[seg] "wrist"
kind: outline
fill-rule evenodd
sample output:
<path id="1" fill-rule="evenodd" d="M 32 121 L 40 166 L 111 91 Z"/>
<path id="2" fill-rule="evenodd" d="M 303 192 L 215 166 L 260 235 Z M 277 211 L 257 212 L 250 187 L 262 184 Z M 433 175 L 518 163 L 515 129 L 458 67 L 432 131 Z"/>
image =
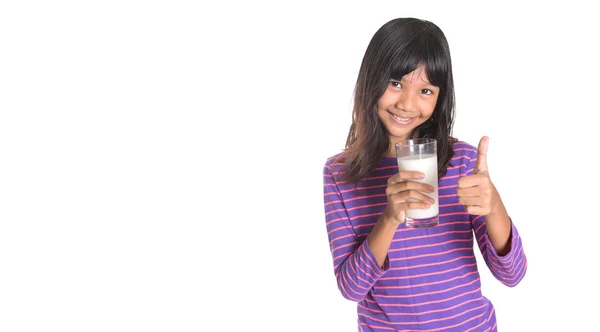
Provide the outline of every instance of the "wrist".
<path id="1" fill-rule="evenodd" d="M 501 200 L 499 198 L 498 201 L 494 204 L 493 204 L 489 214 L 485 216 L 488 217 L 498 217 L 502 216 L 506 214 L 506 212 L 503 205 Z"/>
<path id="2" fill-rule="evenodd" d="M 400 224 L 404 223 L 404 219 L 403 221 L 397 221 L 399 220 L 395 217 L 388 214 L 384 212 L 379 219 L 379 222 L 385 225 L 387 225 L 391 227 L 397 228 Z"/>

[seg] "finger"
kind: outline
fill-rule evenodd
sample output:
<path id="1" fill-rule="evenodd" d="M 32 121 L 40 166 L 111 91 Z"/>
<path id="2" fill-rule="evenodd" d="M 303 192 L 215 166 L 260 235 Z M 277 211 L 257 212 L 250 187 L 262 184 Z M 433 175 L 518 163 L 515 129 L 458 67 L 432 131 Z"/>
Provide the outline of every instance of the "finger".
<path id="1" fill-rule="evenodd" d="M 398 183 L 390 184 L 386 189 L 386 194 L 389 195 L 395 194 L 403 191 L 410 190 L 414 190 L 419 191 L 425 193 L 431 193 L 435 191 L 435 188 L 432 186 L 424 183 L 411 181 L 403 181 Z"/>
<path id="2" fill-rule="evenodd" d="M 475 174 L 482 172 L 488 171 L 487 160 L 487 154 L 489 141 L 489 137 L 487 136 L 483 136 L 480 141 L 478 147 L 478 154 L 476 163 L 474 173 Z"/>
<path id="3" fill-rule="evenodd" d="M 428 204 L 417 202 L 405 202 L 401 204 L 404 211 L 409 210 L 426 210 L 430 208 L 431 206 L 432 205 Z"/>
<path id="4" fill-rule="evenodd" d="M 424 209 L 428 209 L 432 206 L 431 205 L 420 202 L 401 202 L 403 203 L 399 203 L 398 206 L 401 210 L 405 211 L 407 210 Z"/>
<path id="5" fill-rule="evenodd" d="M 476 197 L 481 196 L 481 192 L 480 188 L 476 187 L 467 187 L 463 188 L 458 188 L 457 191 L 457 195 L 459 198 Z"/>
<path id="6" fill-rule="evenodd" d="M 424 178 L 424 173 L 417 171 L 400 171 L 397 175 L 397 181 L 395 182 L 399 182 L 409 180 L 419 180 Z"/>
<path id="7" fill-rule="evenodd" d="M 486 215 L 487 213 L 485 209 L 481 207 L 477 206 L 466 206 L 466 209 L 469 214 L 476 215 Z"/>
<path id="8" fill-rule="evenodd" d="M 400 178 L 400 174 L 398 172 L 388 179 L 388 186 L 398 183 L 402 181 Z"/>
<path id="9" fill-rule="evenodd" d="M 390 200 L 395 204 L 405 201 L 418 201 L 427 204 L 432 204 L 436 201 L 434 199 L 418 191 L 414 190 L 407 190 L 395 194 L 390 196 Z"/>
<path id="10" fill-rule="evenodd" d="M 457 182 L 458 188 L 466 188 L 478 186 L 482 185 L 487 183 L 487 179 L 488 177 L 484 174 L 476 174 L 474 175 L 470 175 L 461 177 Z"/>
<path id="11" fill-rule="evenodd" d="M 484 202 L 483 198 L 479 197 L 463 197 L 459 198 L 459 203 L 461 203 L 463 205 L 468 206 L 483 207 Z"/>

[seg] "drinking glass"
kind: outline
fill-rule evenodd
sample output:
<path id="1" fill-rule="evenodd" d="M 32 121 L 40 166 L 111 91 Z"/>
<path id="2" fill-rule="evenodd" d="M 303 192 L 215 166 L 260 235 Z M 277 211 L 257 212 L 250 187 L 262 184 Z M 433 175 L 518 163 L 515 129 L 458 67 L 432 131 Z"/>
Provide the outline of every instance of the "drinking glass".
<path id="1" fill-rule="evenodd" d="M 417 139 L 412 139 L 400 142 L 396 144 L 396 151 L 399 171 L 417 171 L 421 172 L 425 175 L 423 179 L 413 179 L 409 181 L 413 181 L 425 183 L 434 187 L 434 192 L 430 193 L 422 193 L 434 199 L 435 202 L 427 209 L 412 209 L 406 211 L 406 226 L 412 228 L 421 228 L 439 225 L 438 181 L 437 143 L 435 139 L 427 138 L 419 138 Z M 417 200 L 410 198 L 406 201 L 417 202 Z"/>

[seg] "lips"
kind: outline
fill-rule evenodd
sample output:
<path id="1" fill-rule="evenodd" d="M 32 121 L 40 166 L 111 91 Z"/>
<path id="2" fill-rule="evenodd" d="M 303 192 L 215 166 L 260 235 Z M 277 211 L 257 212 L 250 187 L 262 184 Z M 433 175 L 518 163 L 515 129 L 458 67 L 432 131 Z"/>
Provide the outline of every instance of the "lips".
<path id="1" fill-rule="evenodd" d="M 409 125 L 417 118 L 415 117 L 401 117 L 395 114 L 388 111 L 388 112 L 390 115 L 393 122 L 401 126 L 404 126 Z"/>

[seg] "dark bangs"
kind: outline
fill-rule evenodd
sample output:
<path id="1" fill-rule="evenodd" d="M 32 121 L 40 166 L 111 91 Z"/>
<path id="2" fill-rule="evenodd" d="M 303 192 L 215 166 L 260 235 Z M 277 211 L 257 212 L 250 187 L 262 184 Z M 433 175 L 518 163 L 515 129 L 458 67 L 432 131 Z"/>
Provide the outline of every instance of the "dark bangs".
<path id="1" fill-rule="evenodd" d="M 429 34 L 416 35 L 412 40 L 406 41 L 397 49 L 397 53 L 391 58 L 389 79 L 399 80 L 407 74 L 413 71 L 420 66 L 424 66 L 426 72 L 430 82 L 434 85 L 443 89 L 447 87 L 447 79 L 450 69 L 450 60 L 445 51 L 448 46 L 444 45 L 444 41 L 436 38 L 433 31 Z"/>

